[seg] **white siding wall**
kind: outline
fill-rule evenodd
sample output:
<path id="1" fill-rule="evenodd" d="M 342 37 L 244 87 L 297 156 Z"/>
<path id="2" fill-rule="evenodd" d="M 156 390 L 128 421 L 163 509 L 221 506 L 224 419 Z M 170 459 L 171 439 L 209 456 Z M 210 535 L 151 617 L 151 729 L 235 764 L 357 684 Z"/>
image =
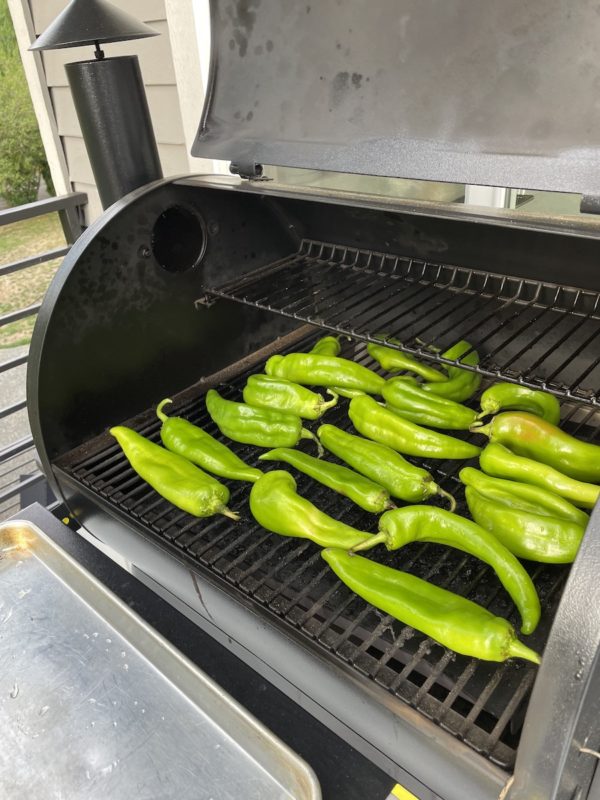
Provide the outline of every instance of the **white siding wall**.
<path id="1" fill-rule="evenodd" d="M 164 175 L 188 173 L 189 166 L 166 16 L 164 0 L 110 0 L 116 5 L 151 25 L 161 35 L 143 40 L 103 45 L 106 55 L 138 54 Z M 66 63 L 92 57 L 92 47 L 43 52 L 44 68 L 58 127 L 67 160 L 70 179 L 75 189 L 88 193 L 88 223 L 100 214 L 102 209 L 71 96 L 64 67 Z M 40 34 L 68 4 L 66 0 L 29 0 L 36 35 Z"/>

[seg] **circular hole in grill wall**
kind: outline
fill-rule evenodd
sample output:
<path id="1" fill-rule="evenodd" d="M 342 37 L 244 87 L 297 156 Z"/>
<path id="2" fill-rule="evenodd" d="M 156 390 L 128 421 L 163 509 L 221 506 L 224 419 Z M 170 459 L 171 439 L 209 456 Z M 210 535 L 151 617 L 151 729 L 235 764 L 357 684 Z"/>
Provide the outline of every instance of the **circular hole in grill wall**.
<path id="1" fill-rule="evenodd" d="M 152 233 L 152 252 L 159 265 L 169 272 L 174 273 L 184 272 L 196 266 L 201 260 L 204 254 L 206 246 L 206 229 L 203 221 L 195 212 L 180 206 L 173 206 L 162 212 L 156 221 Z"/>

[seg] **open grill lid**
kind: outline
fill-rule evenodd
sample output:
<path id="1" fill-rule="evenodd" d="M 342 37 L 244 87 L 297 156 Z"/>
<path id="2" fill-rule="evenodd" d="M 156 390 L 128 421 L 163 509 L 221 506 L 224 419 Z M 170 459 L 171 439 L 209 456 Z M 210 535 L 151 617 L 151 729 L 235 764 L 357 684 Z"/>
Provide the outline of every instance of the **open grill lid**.
<path id="1" fill-rule="evenodd" d="M 232 160 L 241 174 L 252 178 L 261 163 L 384 176 L 572 192 L 600 196 L 600 13 L 596 1 L 583 0 L 575 5 L 559 0 L 506 0 L 502 2 L 462 0 L 211 0 L 212 50 L 210 83 L 192 155 Z"/>

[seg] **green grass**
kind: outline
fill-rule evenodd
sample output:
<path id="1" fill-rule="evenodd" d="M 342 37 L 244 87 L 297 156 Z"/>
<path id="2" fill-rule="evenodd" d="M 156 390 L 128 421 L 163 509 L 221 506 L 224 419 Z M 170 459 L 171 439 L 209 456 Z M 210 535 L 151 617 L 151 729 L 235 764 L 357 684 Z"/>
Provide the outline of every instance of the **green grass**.
<path id="1" fill-rule="evenodd" d="M 65 244 L 65 240 L 58 214 L 54 213 L 37 218 L 16 223 L 0 228 L 0 265 L 9 263 L 42 253 Z M 40 302 L 61 261 L 59 259 L 0 277 L 0 314 L 6 314 Z M 6 348 L 29 344 L 36 317 L 29 317 L 0 328 L 0 348 Z"/>

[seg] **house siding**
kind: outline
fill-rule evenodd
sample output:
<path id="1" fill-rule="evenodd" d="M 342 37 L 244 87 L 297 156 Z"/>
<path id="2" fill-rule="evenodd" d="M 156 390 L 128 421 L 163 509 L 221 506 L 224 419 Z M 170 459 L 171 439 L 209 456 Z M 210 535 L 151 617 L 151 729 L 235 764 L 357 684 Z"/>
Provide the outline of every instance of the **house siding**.
<path id="1" fill-rule="evenodd" d="M 113 4 L 132 14 L 153 27 L 160 35 L 146 39 L 103 45 L 107 56 L 130 54 L 138 55 L 163 172 L 166 176 L 189 172 L 189 167 L 167 23 L 164 0 L 112 0 Z M 64 67 L 68 63 L 92 57 L 91 47 L 84 47 L 43 52 L 43 63 L 59 134 L 64 148 L 70 179 L 75 189 L 87 192 L 89 200 L 86 214 L 88 224 L 103 211 L 71 95 Z M 40 34 L 68 4 L 68 0 L 29 0 L 36 35 Z"/>

